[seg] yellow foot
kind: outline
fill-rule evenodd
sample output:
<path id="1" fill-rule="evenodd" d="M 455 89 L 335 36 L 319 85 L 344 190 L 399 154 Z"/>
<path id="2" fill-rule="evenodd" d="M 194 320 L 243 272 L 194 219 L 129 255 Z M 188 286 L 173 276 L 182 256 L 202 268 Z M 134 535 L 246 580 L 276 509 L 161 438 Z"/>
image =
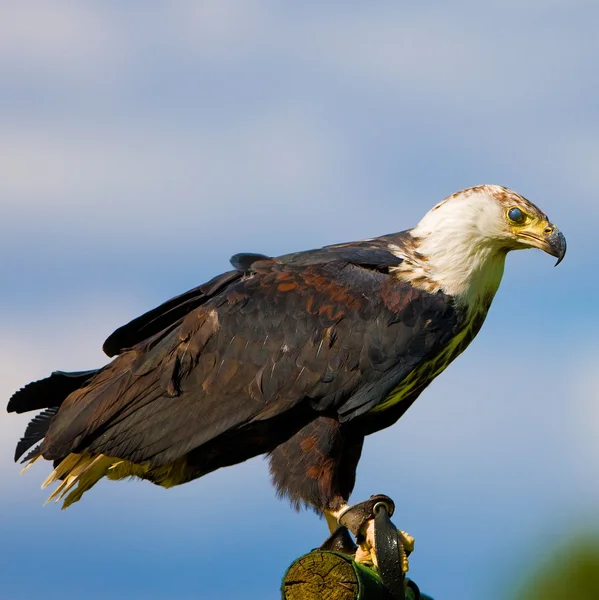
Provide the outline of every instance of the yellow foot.
<path id="1" fill-rule="evenodd" d="M 358 549 L 355 556 L 355 561 L 364 564 L 378 566 L 378 562 L 376 554 L 374 532 L 375 534 L 374 523 L 374 519 L 369 519 L 361 529 L 356 537 L 358 545 Z"/>
<path id="2" fill-rule="evenodd" d="M 378 568 L 378 560 L 376 552 L 375 529 L 375 523 L 374 519 L 369 519 L 363 528 L 359 532 L 357 537 L 358 549 L 355 556 L 355 561 L 368 565 L 372 565 Z M 399 542 L 401 557 L 401 569 L 404 574 L 409 571 L 409 563 L 408 556 L 414 549 L 414 538 L 409 534 L 398 529 L 397 533 Z"/>
<path id="3" fill-rule="evenodd" d="M 415 538 L 406 532 L 401 530 L 397 530 L 400 537 L 400 542 L 403 546 L 404 550 L 410 553 L 414 551 L 415 542 Z"/>

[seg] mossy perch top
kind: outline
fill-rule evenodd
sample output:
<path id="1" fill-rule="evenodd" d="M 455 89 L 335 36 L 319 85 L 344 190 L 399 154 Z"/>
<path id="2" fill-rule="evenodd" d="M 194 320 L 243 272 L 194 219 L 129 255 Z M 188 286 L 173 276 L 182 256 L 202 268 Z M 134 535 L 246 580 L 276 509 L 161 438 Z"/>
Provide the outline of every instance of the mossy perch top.
<path id="1" fill-rule="evenodd" d="M 296 560 L 290 567 L 284 577 L 282 587 L 282 600 L 390 600 L 391 597 L 378 575 L 372 570 L 354 561 L 347 555 L 317 550 L 303 556 Z M 418 600 L 412 589 L 407 589 L 406 594 L 406 600 Z M 427 600 L 427 597 L 420 595 L 420 600 Z"/>

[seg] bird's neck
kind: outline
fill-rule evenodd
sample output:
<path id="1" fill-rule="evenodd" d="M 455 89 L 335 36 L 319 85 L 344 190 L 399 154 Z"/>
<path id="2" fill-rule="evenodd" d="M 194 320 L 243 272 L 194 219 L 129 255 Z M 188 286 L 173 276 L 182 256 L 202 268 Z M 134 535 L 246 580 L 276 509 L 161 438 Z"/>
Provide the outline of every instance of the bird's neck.
<path id="1" fill-rule="evenodd" d="M 398 269 L 398 276 L 416 286 L 434 293 L 440 290 L 453 297 L 458 305 L 469 312 L 473 311 L 488 310 L 502 279 L 506 255 L 506 251 L 489 245 L 472 243 L 468 240 L 461 240 L 455 236 L 450 235 L 413 238 L 413 250 L 404 257 L 404 261 Z"/>

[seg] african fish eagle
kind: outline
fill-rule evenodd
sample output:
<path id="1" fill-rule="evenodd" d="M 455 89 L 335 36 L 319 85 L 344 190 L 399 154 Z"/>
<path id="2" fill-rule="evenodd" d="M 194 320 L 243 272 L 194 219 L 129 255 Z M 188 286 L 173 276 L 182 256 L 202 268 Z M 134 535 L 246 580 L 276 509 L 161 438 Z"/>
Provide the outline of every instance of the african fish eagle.
<path id="1" fill-rule="evenodd" d="M 412 230 L 272 258 L 257 254 L 238 254 L 232 258 L 233 269 L 184 294 L 174 298 L 116 330 L 102 346 L 112 361 L 99 369 L 82 372 L 57 372 L 16 392 L 8 403 L 8 412 L 43 411 L 33 418 L 16 448 L 15 461 L 36 444 L 23 461 L 30 465 L 40 458 L 53 461 L 54 469 L 43 485 L 62 480 L 50 498 L 62 499 L 65 509 L 103 477 L 116 480 L 134 476 L 167 487 L 188 482 L 218 469 L 267 453 L 274 486 L 296 506 L 309 506 L 325 514 L 332 529 L 347 508 L 365 436 L 394 424 L 435 377 L 468 346 L 482 326 L 501 279 L 508 251 L 536 247 L 562 260 L 567 249 L 564 236 L 535 205 L 508 188 L 486 184 L 455 193 L 436 205 Z"/>

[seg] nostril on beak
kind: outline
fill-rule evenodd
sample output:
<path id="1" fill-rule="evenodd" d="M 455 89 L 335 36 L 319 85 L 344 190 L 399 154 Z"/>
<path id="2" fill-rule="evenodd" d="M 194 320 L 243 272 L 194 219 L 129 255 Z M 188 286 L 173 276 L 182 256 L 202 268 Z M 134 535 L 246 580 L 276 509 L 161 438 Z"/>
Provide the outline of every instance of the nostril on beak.
<path id="1" fill-rule="evenodd" d="M 544 229 L 544 233 L 547 235 L 551 235 L 555 230 L 555 227 L 553 226 L 548 226 Z"/>

